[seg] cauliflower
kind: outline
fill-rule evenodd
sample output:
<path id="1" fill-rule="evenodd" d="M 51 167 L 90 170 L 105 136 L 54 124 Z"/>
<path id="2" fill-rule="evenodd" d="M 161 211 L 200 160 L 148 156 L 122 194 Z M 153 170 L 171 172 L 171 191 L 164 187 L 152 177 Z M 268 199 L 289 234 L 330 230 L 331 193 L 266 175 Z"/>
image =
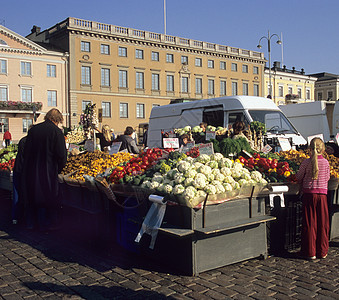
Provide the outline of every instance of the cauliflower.
<path id="1" fill-rule="evenodd" d="M 213 162 L 211 159 L 210 161 L 205 164 L 213 169 L 216 168 L 218 168 L 218 162 L 213 160 Z"/>
<path id="2" fill-rule="evenodd" d="M 221 173 L 226 176 L 231 176 L 232 174 L 231 169 L 227 167 L 222 167 L 220 170 Z"/>
<path id="3" fill-rule="evenodd" d="M 217 191 L 216 187 L 212 184 L 208 184 L 204 187 L 204 191 L 208 194 L 216 194 Z"/>
<path id="4" fill-rule="evenodd" d="M 151 187 L 151 181 L 147 181 L 149 180 L 145 181 L 141 184 L 142 189 L 143 188 L 145 188 L 150 189 Z"/>
<path id="5" fill-rule="evenodd" d="M 216 190 L 216 194 L 225 192 L 225 189 L 222 184 L 218 181 L 215 180 L 210 183 L 215 186 Z"/>
<path id="6" fill-rule="evenodd" d="M 252 184 L 250 182 L 245 179 L 240 179 L 238 182 L 238 183 L 240 186 L 241 187 L 242 186 Z"/>
<path id="7" fill-rule="evenodd" d="M 193 182 L 193 186 L 198 189 L 204 189 L 207 184 L 207 180 L 206 176 L 200 173 L 198 173 L 195 178 Z"/>
<path id="8" fill-rule="evenodd" d="M 209 131 L 216 131 L 216 127 L 212 126 L 213 125 L 208 125 L 206 129 Z"/>
<path id="9" fill-rule="evenodd" d="M 208 162 L 209 160 L 210 162 L 210 156 L 206 154 L 201 154 L 198 158 L 197 156 L 197 161 L 202 163 L 204 164 Z"/>
<path id="10" fill-rule="evenodd" d="M 165 185 L 163 184 L 159 184 L 159 185 L 156 189 L 157 191 L 162 192 L 163 192 L 164 188 Z"/>
<path id="11" fill-rule="evenodd" d="M 201 162 L 195 161 L 192 165 L 193 168 L 197 170 L 203 165 Z"/>
<path id="12" fill-rule="evenodd" d="M 183 159 L 185 161 L 191 164 L 193 164 L 194 160 L 194 158 L 190 156 L 187 156 L 187 157 Z"/>
<path id="13" fill-rule="evenodd" d="M 165 178 L 162 183 L 166 185 L 166 184 L 170 184 L 171 180 L 167 178 Z"/>
<path id="14" fill-rule="evenodd" d="M 187 199 L 188 201 L 194 198 L 195 198 L 197 190 L 192 186 L 190 186 L 185 189 L 185 190 L 182 194 L 186 201 Z"/>
<path id="15" fill-rule="evenodd" d="M 186 178 L 183 183 L 183 184 L 185 187 L 193 185 L 193 183 L 194 179 L 192 178 Z"/>
<path id="16" fill-rule="evenodd" d="M 223 186 L 226 192 L 228 191 L 232 191 L 234 189 L 232 185 L 233 184 L 227 183 L 223 183 Z"/>
<path id="17" fill-rule="evenodd" d="M 185 176 L 181 173 L 177 173 L 174 177 L 174 179 L 177 184 L 181 183 L 185 180 Z"/>
<path id="18" fill-rule="evenodd" d="M 218 162 L 224 158 L 223 154 L 219 153 L 215 153 L 210 155 L 210 160 L 212 161 L 216 161 Z"/>
<path id="19" fill-rule="evenodd" d="M 232 184 L 233 190 L 240 189 L 240 184 L 238 182 L 234 181 L 231 183 L 230 182 L 231 186 Z"/>
<path id="20" fill-rule="evenodd" d="M 199 172 L 206 175 L 209 174 L 211 174 L 212 169 L 210 169 L 212 168 L 206 165 L 202 165 L 198 170 L 198 172 Z"/>
<path id="21" fill-rule="evenodd" d="M 225 180 L 225 176 L 223 174 L 219 173 L 220 174 L 215 175 L 215 180 L 220 181 L 218 182 L 223 182 Z"/>
<path id="22" fill-rule="evenodd" d="M 199 133 L 203 131 L 203 129 L 199 126 L 195 126 L 192 128 L 192 132 L 195 133 Z"/>
<path id="23" fill-rule="evenodd" d="M 168 194 L 172 193 L 173 187 L 171 185 L 168 184 L 164 185 L 163 190 L 163 192 L 164 192 Z"/>
<path id="24" fill-rule="evenodd" d="M 237 179 L 241 178 L 242 172 L 240 170 L 236 169 L 231 169 L 231 173 L 233 178 L 236 179 Z"/>
<path id="25" fill-rule="evenodd" d="M 173 194 L 178 195 L 182 194 L 185 190 L 184 186 L 180 184 L 179 184 L 175 186 L 172 191 L 173 191 Z"/>
<path id="26" fill-rule="evenodd" d="M 234 162 L 232 168 L 235 169 L 239 170 L 243 169 L 243 165 L 239 162 Z"/>
<path id="27" fill-rule="evenodd" d="M 207 181 L 211 182 L 212 181 L 216 178 L 215 177 L 212 173 L 207 173 L 209 174 L 206 174 Z"/>
<path id="28" fill-rule="evenodd" d="M 189 162 L 182 160 L 177 164 L 177 166 L 178 170 L 183 173 L 184 172 L 188 170 L 190 168 L 191 164 Z"/>
<path id="29" fill-rule="evenodd" d="M 155 175 L 154 177 L 153 175 L 152 182 L 158 182 L 159 184 L 163 182 L 163 178 L 164 179 L 162 175 Z"/>
<path id="30" fill-rule="evenodd" d="M 263 178 L 262 179 L 262 174 L 258 171 L 252 171 L 250 177 L 257 182 L 260 182 Z"/>
<path id="31" fill-rule="evenodd" d="M 251 180 L 251 175 L 245 172 L 244 171 L 241 175 L 241 178 L 246 180 L 249 181 Z"/>
<path id="32" fill-rule="evenodd" d="M 205 191 L 201 190 L 197 190 L 196 197 L 204 197 L 204 199 L 207 195 L 207 193 Z"/>
<path id="33" fill-rule="evenodd" d="M 191 129 L 191 126 L 186 126 L 182 129 L 186 132 L 184 133 L 188 133 Z"/>
<path id="34" fill-rule="evenodd" d="M 233 164 L 232 160 L 231 160 L 228 158 L 222 157 L 224 158 L 220 159 L 218 163 L 219 163 L 219 167 L 222 168 L 224 167 L 231 168 Z"/>
<path id="35" fill-rule="evenodd" d="M 179 173 L 178 169 L 176 168 L 175 168 L 171 170 L 166 174 L 166 177 L 169 179 L 174 179 L 175 174 Z"/>
<path id="36" fill-rule="evenodd" d="M 231 184 L 236 181 L 234 179 L 232 176 L 228 175 L 229 176 L 225 176 L 224 181 L 226 183 L 230 183 Z"/>
<path id="37" fill-rule="evenodd" d="M 152 181 L 149 188 L 154 190 L 157 189 L 160 184 L 160 183 L 156 181 Z"/>
<path id="38" fill-rule="evenodd" d="M 191 168 L 187 170 L 184 174 L 185 177 L 188 178 L 192 178 L 194 179 L 197 174 L 197 171 L 194 169 Z"/>

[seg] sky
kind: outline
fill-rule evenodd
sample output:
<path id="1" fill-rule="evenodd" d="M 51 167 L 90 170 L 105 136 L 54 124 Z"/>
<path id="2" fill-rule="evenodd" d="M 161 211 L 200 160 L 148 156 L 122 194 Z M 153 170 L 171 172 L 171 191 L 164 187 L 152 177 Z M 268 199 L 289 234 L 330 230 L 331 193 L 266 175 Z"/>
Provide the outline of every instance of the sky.
<path id="1" fill-rule="evenodd" d="M 339 36 L 338 32 L 339 24 L 339 0 L 195 0 L 97 0 L 93 1 L 65 0 L 50 2 L 43 0 L 28 1 L 24 0 L 11 1 L 1 0 L 0 24 L 23 36 L 28 35 L 33 25 L 39 26 L 43 30 L 47 29 L 69 17 L 73 17 L 93 21 L 159 33 L 164 33 L 165 29 L 164 15 L 164 1 L 166 5 L 166 33 L 170 35 L 250 50 L 263 52 L 268 60 L 268 39 L 262 38 L 262 48 L 258 50 L 257 46 L 261 37 L 271 37 L 271 62 L 280 61 L 289 69 L 294 67 L 298 70 L 304 69 L 307 74 L 326 72 L 339 74 Z M 282 46 L 275 43 L 278 39 L 274 34 L 282 36 Z"/>

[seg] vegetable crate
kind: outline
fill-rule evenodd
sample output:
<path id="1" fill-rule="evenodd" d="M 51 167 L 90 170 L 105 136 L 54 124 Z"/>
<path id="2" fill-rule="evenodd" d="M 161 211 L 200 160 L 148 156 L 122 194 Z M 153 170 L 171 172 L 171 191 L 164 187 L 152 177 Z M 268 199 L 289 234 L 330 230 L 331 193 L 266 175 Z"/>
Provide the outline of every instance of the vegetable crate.
<path id="1" fill-rule="evenodd" d="M 265 215 L 265 198 L 258 196 L 231 200 L 215 205 L 204 206 L 201 210 L 178 205 L 167 205 L 166 211 L 163 223 L 158 234 L 154 249 L 150 250 L 144 243 L 142 246 L 142 252 L 151 257 L 166 263 L 173 267 L 182 273 L 189 275 L 196 275 L 202 272 L 260 256 L 267 257 L 266 223 L 276 218 Z"/>

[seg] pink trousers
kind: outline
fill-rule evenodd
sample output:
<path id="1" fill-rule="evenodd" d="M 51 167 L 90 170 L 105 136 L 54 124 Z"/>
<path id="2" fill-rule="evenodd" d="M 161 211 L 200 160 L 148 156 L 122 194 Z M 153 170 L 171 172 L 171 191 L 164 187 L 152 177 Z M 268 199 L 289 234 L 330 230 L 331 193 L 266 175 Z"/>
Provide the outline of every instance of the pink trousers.
<path id="1" fill-rule="evenodd" d="M 302 233 L 301 236 L 301 250 L 304 255 L 309 257 L 316 256 L 319 258 L 323 257 L 327 254 L 329 246 L 329 220 L 327 200 L 327 195 L 323 194 L 314 194 L 308 193 L 303 195 L 303 200 L 302 198 L 303 206 Z"/>

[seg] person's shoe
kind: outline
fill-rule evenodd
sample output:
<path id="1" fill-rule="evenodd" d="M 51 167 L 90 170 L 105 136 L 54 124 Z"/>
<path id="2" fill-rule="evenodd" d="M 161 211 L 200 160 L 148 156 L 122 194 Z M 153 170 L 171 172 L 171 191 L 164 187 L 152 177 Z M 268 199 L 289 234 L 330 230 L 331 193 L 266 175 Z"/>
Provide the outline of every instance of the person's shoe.
<path id="1" fill-rule="evenodd" d="M 312 256 L 310 257 L 306 257 L 307 260 L 315 260 L 316 258 L 316 256 Z"/>
<path id="2" fill-rule="evenodd" d="M 327 254 L 323 256 L 322 255 L 321 259 L 325 259 L 327 256 Z"/>

